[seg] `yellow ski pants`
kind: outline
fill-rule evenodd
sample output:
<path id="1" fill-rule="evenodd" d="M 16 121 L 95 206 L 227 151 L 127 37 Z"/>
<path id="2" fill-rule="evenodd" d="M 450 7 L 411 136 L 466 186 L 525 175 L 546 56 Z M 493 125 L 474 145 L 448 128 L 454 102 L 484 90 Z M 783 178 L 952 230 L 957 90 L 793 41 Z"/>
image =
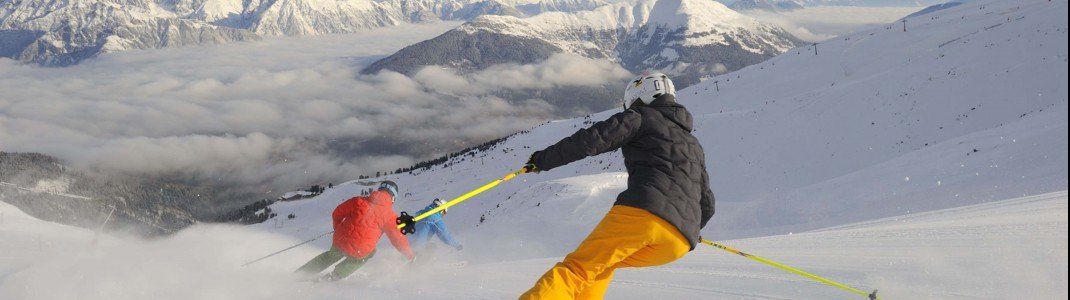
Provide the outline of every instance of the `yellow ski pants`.
<path id="1" fill-rule="evenodd" d="M 584 241 L 571 253 L 542 276 L 530 290 L 521 295 L 520 299 L 602 299 L 616 269 L 624 267 L 647 267 L 665 264 L 676 260 L 690 251 L 690 244 L 677 228 L 664 220 L 642 209 L 615 204 Z"/>

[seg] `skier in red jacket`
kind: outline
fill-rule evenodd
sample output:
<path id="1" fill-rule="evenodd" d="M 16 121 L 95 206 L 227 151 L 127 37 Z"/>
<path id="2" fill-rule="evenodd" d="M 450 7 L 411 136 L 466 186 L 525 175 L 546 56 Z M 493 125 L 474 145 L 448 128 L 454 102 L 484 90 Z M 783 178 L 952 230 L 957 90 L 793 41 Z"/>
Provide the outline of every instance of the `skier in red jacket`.
<path id="1" fill-rule="evenodd" d="M 334 270 L 318 280 L 337 280 L 345 278 L 357 270 L 375 254 L 376 244 L 384 232 L 394 247 L 411 261 L 414 255 L 405 236 L 396 228 L 397 215 L 391 207 L 398 192 L 398 186 L 393 181 L 384 181 L 380 183 L 379 188 L 368 196 L 358 196 L 345 201 L 336 207 L 332 214 L 334 231 L 332 248 L 317 256 L 296 271 L 308 274 L 318 274 L 340 260 L 343 261 L 336 266 Z"/>

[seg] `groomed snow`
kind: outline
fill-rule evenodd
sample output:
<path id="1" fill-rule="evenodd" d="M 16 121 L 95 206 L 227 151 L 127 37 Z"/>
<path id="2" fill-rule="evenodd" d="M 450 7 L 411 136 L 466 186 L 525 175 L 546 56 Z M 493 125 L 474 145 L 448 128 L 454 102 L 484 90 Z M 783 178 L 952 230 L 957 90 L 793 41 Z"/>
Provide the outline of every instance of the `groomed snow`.
<path id="1" fill-rule="evenodd" d="M 468 246 L 466 252 L 499 259 L 492 262 L 474 262 L 462 267 L 448 266 L 449 256 L 421 267 L 405 266 L 397 256 L 383 251 L 373 261 L 344 282 L 317 284 L 297 281 L 291 270 L 319 252 L 322 242 L 315 247 L 301 247 L 243 269 L 242 262 L 298 242 L 259 229 L 217 225 L 197 225 L 163 240 L 150 242 L 108 237 L 92 247 L 92 232 L 40 221 L 0 202 L 0 298 L 9 299 L 329 299 L 358 297 L 364 299 L 420 298 L 425 299 L 511 299 L 526 289 L 558 258 L 512 259 L 511 254 Z M 863 289 L 879 289 L 884 299 L 1064 299 L 1067 295 L 1067 192 L 1061 192 L 863 222 L 813 232 L 725 241 L 727 245 Z M 853 299 L 851 294 L 705 245 L 667 266 L 642 269 L 621 269 L 606 296 L 611 299 L 691 298 L 750 299 Z M 482 235 L 488 242 L 498 237 Z"/>

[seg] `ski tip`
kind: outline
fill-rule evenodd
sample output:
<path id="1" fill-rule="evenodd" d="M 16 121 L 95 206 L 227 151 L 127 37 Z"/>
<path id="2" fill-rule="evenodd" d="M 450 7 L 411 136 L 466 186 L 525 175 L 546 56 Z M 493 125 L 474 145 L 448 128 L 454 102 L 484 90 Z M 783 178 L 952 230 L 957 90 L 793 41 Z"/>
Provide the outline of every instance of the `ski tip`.
<path id="1" fill-rule="evenodd" d="M 880 299 L 877 295 L 877 291 L 879 290 L 874 290 L 873 292 L 868 295 L 869 299 L 871 300 L 875 300 Z"/>

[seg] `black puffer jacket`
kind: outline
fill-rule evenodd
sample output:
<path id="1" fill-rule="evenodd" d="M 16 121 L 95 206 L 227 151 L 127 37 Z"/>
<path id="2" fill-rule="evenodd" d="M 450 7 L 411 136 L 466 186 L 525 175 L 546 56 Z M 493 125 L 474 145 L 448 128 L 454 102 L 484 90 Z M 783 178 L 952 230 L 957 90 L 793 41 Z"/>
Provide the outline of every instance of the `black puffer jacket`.
<path id="1" fill-rule="evenodd" d="M 691 133 L 693 126 L 691 114 L 670 95 L 663 95 L 648 105 L 634 107 L 579 131 L 551 146 L 532 155 L 531 161 L 539 170 L 549 170 L 588 157 L 622 148 L 625 163 L 629 176 L 627 189 L 618 195 L 615 205 L 624 205 L 644 209 L 674 225 L 689 241 L 693 250 L 700 239 L 699 230 L 704 227 L 714 213 L 714 195 L 710 189 L 703 148 Z"/>

